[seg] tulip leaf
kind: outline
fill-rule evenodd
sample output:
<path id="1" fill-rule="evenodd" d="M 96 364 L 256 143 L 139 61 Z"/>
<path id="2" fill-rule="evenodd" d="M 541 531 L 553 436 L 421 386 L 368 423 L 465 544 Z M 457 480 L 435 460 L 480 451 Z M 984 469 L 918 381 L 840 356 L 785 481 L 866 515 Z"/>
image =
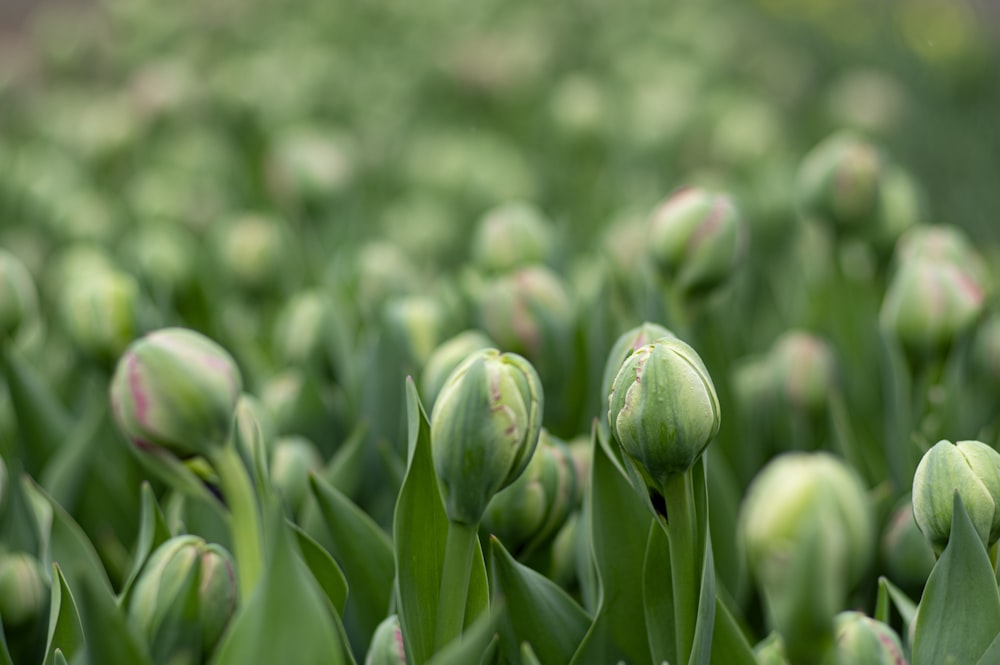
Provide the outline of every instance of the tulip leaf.
<path id="1" fill-rule="evenodd" d="M 606 663 L 621 660 L 636 663 L 645 662 L 650 658 L 643 601 L 643 571 L 640 563 L 644 561 L 652 517 L 626 476 L 598 437 L 596 427 L 592 433 L 593 459 L 591 473 L 589 508 L 591 515 L 591 545 L 599 582 L 600 594 L 599 606 L 590 629 L 573 658 L 573 663 Z"/>
<path id="2" fill-rule="evenodd" d="M 89 462 L 100 455 L 95 454 L 94 445 L 97 441 L 101 428 L 106 422 L 108 411 L 108 399 L 104 391 L 96 391 L 84 411 L 82 419 L 75 423 L 65 439 L 49 461 L 40 477 L 40 483 L 59 504 L 72 511 L 83 486 L 90 473 Z"/>
<path id="3" fill-rule="evenodd" d="M 643 604 L 646 620 L 650 652 L 653 663 L 672 662 L 676 659 L 672 580 L 669 571 L 669 546 L 665 531 L 658 523 L 652 522 L 650 527 L 643 567 Z"/>
<path id="4" fill-rule="evenodd" d="M 133 584 L 144 566 L 148 556 L 172 536 L 165 517 L 158 504 L 149 482 L 144 482 L 141 489 L 141 514 L 140 527 L 136 545 L 133 549 L 133 559 L 132 568 L 119 596 L 119 604 L 126 607 Z"/>
<path id="5" fill-rule="evenodd" d="M 320 662 L 335 665 L 349 662 L 332 607 L 301 557 L 297 544 L 285 522 L 282 509 L 277 502 L 271 502 L 266 512 L 266 538 L 269 549 L 263 573 L 250 597 L 245 599 L 217 651 L 212 665 L 241 665 L 252 662 L 303 665 Z"/>
<path id="6" fill-rule="evenodd" d="M 408 467 L 396 504 L 393 525 L 397 587 L 397 606 L 408 653 L 415 665 L 426 663 L 433 656 L 438 604 L 449 523 L 439 489 L 431 455 L 429 424 L 412 379 L 408 378 L 406 384 L 408 424 L 409 428 Z M 466 606 L 466 627 L 470 626 L 473 619 L 488 609 L 489 596 L 485 564 L 477 538 Z"/>
<path id="7" fill-rule="evenodd" d="M 85 637 L 87 660 L 91 665 L 152 665 L 152 661 L 143 641 L 134 631 L 133 626 L 127 621 L 122 609 L 115 603 L 113 598 L 102 582 L 93 577 L 81 576 L 75 596 L 79 601 L 80 616 Z"/>
<path id="8" fill-rule="evenodd" d="M 901 616 L 903 623 L 903 634 L 908 633 L 910 624 L 913 622 L 917 612 L 917 605 L 901 590 L 884 577 L 879 578 L 880 592 L 883 587 L 892 602 Z"/>
<path id="9" fill-rule="evenodd" d="M 365 444 L 369 430 L 367 423 L 363 422 L 357 425 L 333 455 L 321 473 L 325 481 L 348 497 L 353 497 L 359 488 L 361 480 L 366 448 Z"/>
<path id="10" fill-rule="evenodd" d="M 47 458 L 62 446 L 71 430 L 71 422 L 69 414 L 45 381 L 43 376 L 14 349 L 9 348 L 0 354 L 8 387 L 8 392 L 17 421 L 21 444 L 20 451 L 26 462 L 29 472 L 35 473 L 42 468 Z"/>
<path id="11" fill-rule="evenodd" d="M 521 659 L 522 665 L 543 665 L 539 659 L 528 642 L 524 642 L 521 646 Z"/>
<path id="12" fill-rule="evenodd" d="M 709 665 L 712 652 L 712 640 L 714 632 L 716 601 L 716 588 L 715 567 L 709 527 L 709 515 L 706 460 L 703 454 L 687 473 L 691 473 L 697 523 L 697 534 L 698 542 L 693 544 L 701 562 L 698 605 L 694 639 L 689 661 L 689 665 Z"/>
<path id="13" fill-rule="evenodd" d="M 309 484 L 326 526 L 332 555 L 341 567 L 353 591 L 345 605 L 345 623 L 357 653 L 361 653 L 370 642 L 375 629 L 388 614 L 393 590 L 394 558 L 391 541 L 372 519 L 345 496 L 316 475 L 310 475 Z"/>
<path id="14" fill-rule="evenodd" d="M 60 649 L 56 649 L 54 652 L 54 655 L 52 663 L 54 665 L 68 665 L 66 657 Z"/>
<path id="15" fill-rule="evenodd" d="M 40 524 L 39 508 L 26 491 L 27 483 L 12 482 L 17 478 L 23 477 L 22 462 L 17 456 L 7 460 L 7 488 L 3 508 L 0 512 L 0 540 L 6 549 L 38 554 L 43 546 L 42 534 L 46 533 L 47 525 Z"/>
<path id="16" fill-rule="evenodd" d="M 502 599 L 507 630 L 501 629 L 501 642 L 516 655 L 519 643 L 529 643 L 546 664 L 569 663 L 591 624 L 591 618 L 561 588 L 544 576 L 514 560 L 497 538 L 491 537 L 490 546 L 493 575 L 491 579 L 494 596 Z"/>
<path id="17" fill-rule="evenodd" d="M 463 634 L 447 645 L 429 660 L 427 665 L 467 665 L 480 662 L 486 652 L 495 633 L 497 619 L 496 615 L 484 611 L 471 625 L 467 626 Z"/>
<path id="18" fill-rule="evenodd" d="M 997 636 L 986 651 L 977 662 L 976 665 L 993 665 L 1000 662 L 1000 635 Z"/>
<path id="19" fill-rule="evenodd" d="M 290 521 L 288 525 L 295 534 L 304 560 L 338 614 L 343 615 L 348 595 L 348 584 L 343 572 L 331 555 L 302 529 Z"/>
<path id="20" fill-rule="evenodd" d="M 945 663 L 975 663 L 989 647 L 1000 631 L 1000 598 L 993 569 L 986 549 L 970 520 L 957 490 L 954 495 L 954 506 L 949 542 L 929 575 L 917 612 L 913 644 L 913 665 L 927 665 Z"/>
<path id="21" fill-rule="evenodd" d="M 13 661 L 10 655 L 5 634 L 3 629 L 2 622 L 0 622 L 0 665 L 13 665 Z"/>
<path id="22" fill-rule="evenodd" d="M 44 665 L 53 665 L 55 658 L 55 653 L 57 649 L 72 658 L 77 651 L 82 649 L 84 641 L 83 629 L 75 601 L 58 564 L 53 564 L 52 584 L 51 588 L 49 625 Z"/>
<path id="23" fill-rule="evenodd" d="M 722 596 L 716 599 L 714 630 L 712 634 L 711 655 L 711 662 L 716 665 L 756 665 L 757 661 L 753 649 L 730 609 L 727 605 Z"/>

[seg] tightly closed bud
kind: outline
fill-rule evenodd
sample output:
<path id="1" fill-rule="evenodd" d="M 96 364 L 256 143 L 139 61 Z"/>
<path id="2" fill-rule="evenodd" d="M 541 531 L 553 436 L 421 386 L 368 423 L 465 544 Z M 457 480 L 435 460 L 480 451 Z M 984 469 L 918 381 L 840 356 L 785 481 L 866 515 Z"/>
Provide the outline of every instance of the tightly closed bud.
<path id="1" fill-rule="evenodd" d="M 524 472 L 509 486 L 498 493 L 489 504 L 483 519 L 483 526 L 490 533 L 497 536 L 509 550 L 519 553 L 527 546 L 540 543 L 552 536 L 563 524 L 575 505 L 577 483 L 576 472 L 568 447 L 543 429 L 540 435 L 537 448 Z"/>
<path id="2" fill-rule="evenodd" d="M 386 303 L 382 313 L 383 329 L 390 337 L 395 347 L 404 351 L 408 360 L 414 363 L 419 367 L 423 365 L 441 340 L 442 331 L 445 327 L 446 317 L 443 305 L 433 297 L 417 295 L 398 298 Z"/>
<path id="3" fill-rule="evenodd" d="M 942 439 L 923 455 L 914 475 L 912 497 L 914 518 L 923 535 L 939 550 L 943 549 L 950 536 L 955 492 L 958 492 L 973 524 L 983 543 L 988 547 L 996 543 L 1000 535 L 1000 453 L 984 443 L 977 441 L 962 441 L 953 443 Z"/>
<path id="4" fill-rule="evenodd" d="M 889 579 L 907 589 L 919 590 L 923 587 L 935 563 L 935 557 L 933 549 L 920 531 L 914 518 L 911 499 L 908 495 L 900 501 L 891 515 L 882 535 L 881 544 L 883 557 Z"/>
<path id="5" fill-rule="evenodd" d="M 49 592 L 38 561 L 32 555 L 22 552 L 0 554 L 0 620 L 5 628 L 9 630 L 24 626 L 42 617 L 49 602 Z"/>
<path id="6" fill-rule="evenodd" d="M 903 265 L 924 260 L 950 263 L 959 267 L 983 288 L 989 286 L 991 281 L 988 267 L 982 256 L 962 229 L 953 225 L 942 224 L 939 225 L 916 226 L 899 237 L 896 246 L 895 255 L 897 263 Z"/>
<path id="7" fill-rule="evenodd" d="M 491 498 L 500 490 L 509 485 L 523 472 L 535 450 L 540 433 L 543 404 L 541 383 L 532 365 L 520 356 L 489 349 L 471 354 L 451 375 L 439 395 L 432 412 L 431 433 L 434 466 L 440 480 L 445 507 L 450 520 L 470 525 L 478 524 Z"/>
<path id="8" fill-rule="evenodd" d="M 908 354 L 915 358 L 945 352 L 956 338 L 970 329 L 981 314 L 984 303 L 984 285 L 962 266 L 948 261 L 914 259 L 903 264 L 892 279 L 881 308 L 880 321 L 882 327 L 897 338 Z"/>
<path id="9" fill-rule="evenodd" d="M 183 328 L 167 328 L 156 331 L 133 342 L 119 361 L 111 383 L 111 403 L 118 426 L 128 439 L 141 448 L 162 448 L 182 458 L 203 454 L 211 447 L 223 445 L 226 441 L 242 386 L 242 378 L 234 360 L 226 350 L 200 333 Z"/>
<path id="10" fill-rule="evenodd" d="M 873 234 L 873 241 L 880 250 L 891 250 L 900 237 L 909 229 L 916 227 L 923 219 L 925 207 L 923 193 L 913 177 L 898 165 L 888 165 L 880 187 L 876 227 Z"/>
<path id="11" fill-rule="evenodd" d="M 836 383 L 836 365 L 832 349 L 824 340 L 808 333 L 797 331 L 790 331 L 782 336 L 775 344 L 770 353 L 770 364 L 787 404 L 798 410 L 815 413 L 823 411 L 827 403 L 828 396 Z"/>
<path id="12" fill-rule="evenodd" d="M 280 363 L 304 367 L 312 367 L 316 372 L 329 365 L 335 358 L 335 345 L 342 340 L 343 330 L 339 324 L 332 299 L 320 290 L 309 290 L 298 293 L 283 307 L 276 320 L 274 338 L 275 353 Z"/>
<path id="13" fill-rule="evenodd" d="M 269 470 L 272 483 L 282 492 L 293 513 L 297 513 L 309 491 L 308 478 L 310 472 L 320 472 L 323 467 L 323 460 L 315 445 L 309 440 L 299 436 L 282 437 L 275 443 Z"/>
<path id="14" fill-rule="evenodd" d="M 110 362 L 119 357 L 139 332 L 140 304 L 140 294 L 138 285 L 132 276 L 124 272 L 112 269 L 72 277 L 61 295 L 59 304 L 66 331 L 77 347 L 85 353 L 100 362 Z"/>
<path id="15" fill-rule="evenodd" d="M 801 210 L 808 217 L 818 219 L 843 232 L 862 231 L 865 225 L 874 222 L 877 211 L 884 161 L 877 148 L 849 133 L 840 133 L 829 137 L 816 146 L 805 158 L 799 170 L 797 187 Z"/>
<path id="16" fill-rule="evenodd" d="M 492 347 L 493 343 L 486 335 L 477 330 L 468 330 L 442 343 L 432 352 L 424 366 L 421 377 L 421 391 L 425 405 L 433 406 L 440 391 L 448 377 L 458 365 L 474 352 Z"/>
<path id="17" fill-rule="evenodd" d="M 38 299 L 33 280 L 27 269 L 17 257 L 0 248 L 0 340 L 12 338 L 25 323 L 38 315 Z"/>
<path id="18" fill-rule="evenodd" d="M 845 611 L 835 616 L 835 649 L 823 660 L 823 665 L 906 665 L 900 638 L 892 628 L 885 624 L 856 611 Z"/>
<path id="19" fill-rule="evenodd" d="M 681 340 L 666 336 L 639 348 L 626 358 L 614 379 L 609 398 L 609 424 L 611 433 L 626 457 L 634 463 L 649 488 L 663 488 L 667 477 L 687 471 L 697 460 L 720 428 L 720 411 L 718 399 L 710 376 L 697 352 Z"/>
<path id="20" fill-rule="evenodd" d="M 267 172 L 270 187 L 278 198 L 296 204 L 324 204 L 347 186 L 353 179 L 355 168 L 351 145 L 347 137 L 325 129 L 306 127 L 290 130 L 278 138 L 274 149 L 268 159 Z"/>
<path id="21" fill-rule="evenodd" d="M 272 290 L 283 282 L 288 270 L 288 242 L 281 221 L 263 215 L 245 214 L 223 225 L 216 239 L 216 253 L 219 264 L 225 274 L 241 287 L 253 291 Z"/>
<path id="22" fill-rule="evenodd" d="M 551 222 L 537 207 L 524 203 L 511 203 L 490 210 L 481 218 L 472 246 L 472 257 L 476 266 L 487 272 L 502 272 L 526 265 L 546 263 L 551 257 L 554 249 L 554 235 Z"/>
<path id="23" fill-rule="evenodd" d="M 370 317 L 378 313 L 386 301 L 395 296 L 403 295 L 415 292 L 420 284 L 418 273 L 409 256 L 399 247 L 391 243 L 378 241 L 370 243 L 360 248 L 357 253 L 355 271 L 355 288 L 358 303 L 364 315 Z"/>
<path id="24" fill-rule="evenodd" d="M 374 633 L 363 665 L 406 665 L 407 661 L 403 638 L 399 619 L 397 615 L 391 615 L 379 624 Z"/>
<path id="25" fill-rule="evenodd" d="M 742 260 L 746 247 L 746 228 L 742 215 L 730 197 L 699 188 L 687 187 L 676 192 L 659 205 L 652 215 L 649 226 L 648 247 L 654 262 L 663 277 L 677 286 L 685 293 L 694 294 L 708 292 L 725 282 Z"/>
<path id="26" fill-rule="evenodd" d="M 601 389 L 601 395 L 611 395 L 614 380 L 626 358 L 640 348 L 649 344 L 658 339 L 666 337 L 676 337 L 673 332 L 656 323 L 646 322 L 625 332 L 615 342 L 608 356 L 602 376 Z"/>
<path id="27" fill-rule="evenodd" d="M 199 654 L 185 653 L 194 662 L 207 662 L 236 609 L 238 597 L 233 558 L 225 549 L 218 545 L 206 543 L 202 538 L 192 535 L 180 535 L 162 544 L 148 559 L 135 583 L 129 599 L 128 617 L 162 654 L 195 648 Z M 172 632 L 164 634 L 160 629 L 181 618 L 182 625 L 197 632 L 182 635 Z M 181 614 L 188 610 L 193 585 L 197 599 L 197 621 Z"/>
<path id="28" fill-rule="evenodd" d="M 196 275 L 196 262 L 199 254 L 197 245 L 191 232 L 179 224 L 159 223 L 140 224 L 127 240 L 124 249 L 137 275 L 154 288 L 160 288 L 175 291 L 192 283 Z"/>

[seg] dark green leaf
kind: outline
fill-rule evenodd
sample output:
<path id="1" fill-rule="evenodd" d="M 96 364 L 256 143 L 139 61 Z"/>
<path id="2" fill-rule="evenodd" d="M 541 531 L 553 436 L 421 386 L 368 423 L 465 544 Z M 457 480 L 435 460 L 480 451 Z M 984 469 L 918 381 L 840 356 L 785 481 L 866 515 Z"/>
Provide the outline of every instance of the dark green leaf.
<path id="1" fill-rule="evenodd" d="M 591 624 L 591 619 L 563 590 L 541 574 L 515 561 L 496 538 L 490 537 L 493 591 L 496 597 L 502 598 L 505 616 L 514 633 L 500 637 L 509 643 L 506 648 L 516 651 L 521 642 L 530 643 L 537 654 L 546 664 L 569 663 Z"/>
<path id="2" fill-rule="evenodd" d="M 170 538 L 171 534 L 164 516 L 148 483 L 144 482 L 141 489 L 141 517 L 139 534 L 133 552 L 132 568 L 119 596 L 119 604 L 126 607 L 132 586 L 142 569 L 149 555 Z"/>
<path id="3" fill-rule="evenodd" d="M 81 576 L 74 596 L 79 599 L 80 616 L 86 641 L 86 652 L 90 665 L 152 665 L 152 661 L 141 638 L 136 634 L 103 582 L 86 576 Z"/>
<path id="4" fill-rule="evenodd" d="M 757 661 L 753 649 L 723 598 L 719 596 L 716 600 L 715 623 L 712 638 L 712 645 L 711 662 L 715 665 L 756 665 Z"/>
<path id="5" fill-rule="evenodd" d="M 521 661 L 523 665 L 541 665 L 541 661 L 540 661 L 529 643 L 526 642 L 521 645 Z"/>
<path id="6" fill-rule="evenodd" d="M 496 617 L 485 611 L 470 627 L 469 625 L 461 636 L 446 646 L 429 661 L 427 665 L 467 665 L 480 662 L 484 655 L 495 633 Z"/>
<path id="7" fill-rule="evenodd" d="M 52 579 L 49 626 L 44 665 L 50 665 L 54 663 L 56 650 L 60 650 L 71 658 L 79 650 L 83 647 L 83 630 L 76 604 L 58 564 L 54 564 L 52 568 L 53 572 Z"/>
<path id="8" fill-rule="evenodd" d="M 294 532 L 304 560 L 338 614 L 343 615 L 349 590 L 346 578 L 339 566 L 329 553 L 303 530 L 292 522 L 288 525 Z"/>
<path id="9" fill-rule="evenodd" d="M 703 454 L 688 472 L 692 475 L 693 492 L 695 504 L 698 534 L 698 542 L 696 548 L 700 562 L 700 579 L 698 605 L 694 639 L 689 661 L 689 665 L 710 665 L 715 622 L 716 592 L 715 565 L 709 527 L 709 513 L 707 483 L 707 473 L 705 457 Z"/>
<path id="10" fill-rule="evenodd" d="M 985 547 L 973 527 L 957 492 L 954 497 L 953 519 L 948 543 L 928 578 L 917 612 L 913 646 L 913 665 L 939 665 L 945 663 L 975 663 L 989 647 L 1000 631 L 1000 594 L 997 587 L 996 578 Z"/>
<path id="11" fill-rule="evenodd" d="M 26 466 L 31 473 L 41 469 L 45 460 L 64 443 L 71 429 L 71 421 L 69 415 L 45 381 L 42 375 L 19 355 L 16 349 L 9 348 L 1 354 L 10 398 L 17 420 L 21 443 L 20 452 L 24 455 Z"/>
<path id="12" fill-rule="evenodd" d="M 671 662 L 676 660 L 672 581 L 669 568 L 669 548 L 666 533 L 660 525 L 654 522 L 650 526 L 646 553 L 644 559 L 643 572 L 644 608 L 651 656 L 654 663 Z"/>
<path id="13" fill-rule="evenodd" d="M 917 612 L 917 605 L 900 589 L 893 584 L 887 579 L 883 577 L 879 579 L 880 589 L 885 588 L 889 597 L 899 613 L 903 621 L 904 634 L 908 633 L 910 624 L 913 622 Z"/>
<path id="14" fill-rule="evenodd" d="M 354 496 L 360 485 L 360 481 L 363 476 L 363 466 L 365 458 L 365 445 L 369 428 L 367 423 L 359 423 L 331 458 L 324 469 L 322 475 L 325 481 L 348 497 Z"/>

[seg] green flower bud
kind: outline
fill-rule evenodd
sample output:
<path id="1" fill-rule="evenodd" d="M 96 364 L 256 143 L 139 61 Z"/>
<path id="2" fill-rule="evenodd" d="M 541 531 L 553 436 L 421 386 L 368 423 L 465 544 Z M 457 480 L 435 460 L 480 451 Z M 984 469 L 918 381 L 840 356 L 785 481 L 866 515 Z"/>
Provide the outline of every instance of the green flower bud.
<path id="1" fill-rule="evenodd" d="M 119 357 L 128 345 L 138 335 L 140 324 L 140 294 L 138 285 L 131 275 L 115 269 L 108 269 L 73 277 L 62 293 L 59 304 L 65 329 L 76 346 L 85 353 L 100 362 L 110 362 Z"/>
<path id="2" fill-rule="evenodd" d="M 945 352 L 957 337 L 971 329 L 982 312 L 985 297 L 983 285 L 972 274 L 959 265 L 951 262 L 921 259 L 904 262 L 892 279 L 882 304 L 880 322 L 882 328 L 894 336 L 911 357 L 920 357 Z"/>
<path id="3" fill-rule="evenodd" d="M 503 349 L 523 355 L 536 364 L 546 363 L 546 358 L 561 357 L 567 345 L 567 336 L 573 320 L 573 310 L 569 296 L 562 282 L 556 274 L 541 266 L 529 266 L 500 277 L 486 285 L 479 298 L 479 319 L 482 329 Z"/>
<path id="4" fill-rule="evenodd" d="M 519 554 L 528 545 L 536 546 L 549 538 L 560 528 L 576 505 L 577 485 L 576 469 L 567 445 L 549 434 L 547 430 L 542 429 L 536 450 L 524 472 L 511 485 L 497 493 L 490 503 L 483 517 L 483 526 L 490 533 L 497 536 L 509 550 Z"/>
<path id="5" fill-rule="evenodd" d="M 474 352 L 492 347 L 493 343 L 486 335 L 477 330 L 468 330 L 440 344 L 431 354 L 424 365 L 421 377 L 421 393 L 425 404 L 432 407 L 440 391 L 448 377 L 458 365 Z"/>
<path id="6" fill-rule="evenodd" d="M 662 488 L 668 477 L 687 471 L 697 460 L 720 428 L 720 411 L 718 399 L 710 376 L 697 352 L 681 340 L 665 336 L 639 348 L 626 358 L 615 377 L 609 397 L 609 427 L 614 440 L 618 442 L 625 457 L 632 462 L 650 489 Z"/>
<path id="7" fill-rule="evenodd" d="M 663 278 L 679 287 L 685 293 L 694 294 L 708 292 L 724 283 L 742 260 L 746 250 L 746 225 L 739 210 L 730 197 L 699 188 L 687 187 L 675 192 L 655 209 L 649 222 L 648 251 Z"/>
<path id="8" fill-rule="evenodd" d="M 363 665 L 406 665 L 407 661 L 405 648 L 399 619 L 397 615 L 391 615 L 376 627 Z"/>
<path id="9" fill-rule="evenodd" d="M 124 250 L 137 275 L 152 287 L 165 289 L 172 292 L 190 285 L 196 277 L 196 262 L 198 255 L 198 249 L 194 237 L 182 225 L 163 223 L 140 224 L 126 240 Z"/>
<path id="10" fill-rule="evenodd" d="M 797 187 L 800 208 L 806 216 L 820 220 L 843 232 L 860 231 L 864 225 L 874 222 L 878 204 L 884 161 L 877 148 L 849 133 L 839 133 L 825 139 L 810 151 L 800 166 Z"/>
<path id="11" fill-rule="evenodd" d="M 288 241 L 283 225 L 279 220 L 257 214 L 246 214 L 226 222 L 218 232 L 215 244 L 217 261 L 223 272 L 241 287 L 252 291 L 271 290 L 283 283 L 288 272 Z"/>
<path id="12" fill-rule="evenodd" d="M 472 259 L 476 266 L 487 272 L 504 272 L 526 265 L 546 263 L 551 257 L 554 249 L 554 235 L 551 221 L 535 206 L 524 203 L 511 203 L 487 211 L 480 221 L 472 244 Z"/>
<path id="13" fill-rule="evenodd" d="M 266 413 L 271 417 L 276 434 L 301 434 L 318 441 L 322 433 L 329 431 L 329 400 L 323 392 L 319 381 L 309 376 L 303 370 L 294 368 L 282 372 L 267 380 L 260 392 L 260 399 Z"/>
<path id="14" fill-rule="evenodd" d="M 161 653 L 173 653 L 192 648 L 199 650 L 197 654 L 184 654 L 193 658 L 193 662 L 204 662 L 209 659 L 236 610 L 238 599 L 238 591 L 232 555 L 219 545 L 206 543 L 201 537 L 181 534 L 164 543 L 149 557 L 136 581 L 129 597 L 127 612 L 129 619 Z M 178 613 L 187 612 L 192 584 L 197 590 L 197 622 L 184 617 L 182 625 L 197 631 L 193 634 L 160 633 L 166 622 L 183 617 Z"/>
<path id="15" fill-rule="evenodd" d="M 987 264 L 962 229 L 953 225 L 915 226 L 901 236 L 897 242 L 895 254 L 897 263 L 903 265 L 924 260 L 950 263 L 960 267 L 965 272 L 971 275 L 974 281 L 985 288 L 991 281 Z"/>
<path id="16" fill-rule="evenodd" d="M 785 654 L 784 644 L 779 633 L 773 632 L 754 647 L 754 654 L 758 665 L 788 665 L 788 660 Z"/>
<path id="17" fill-rule="evenodd" d="M 336 348 L 338 344 L 347 345 L 344 340 L 345 332 L 338 318 L 332 299 L 320 290 L 301 291 L 289 300 L 279 313 L 275 324 L 274 347 L 277 358 L 281 364 L 329 370 L 337 355 Z"/>
<path id="18" fill-rule="evenodd" d="M 885 624 L 856 611 L 845 611 L 835 616 L 835 649 L 823 660 L 824 665 L 907 665 L 900 639 L 894 630 Z"/>
<path id="19" fill-rule="evenodd" d="M 984 443 L 977 441 L 961 441 L 954 444 L 942 439 L 923 455 L 914 475 L 912 497 L 914 518 L 923 535 L 939 550 L 943 549 L 950 537 L 954 495 L 957 490 L 980 538 L 987 547 L 993 545 L 1000 537 L 1000 453 Z"/>
<path id="20" fill-rule="evenodd" d="M 357 251 L 356 262 L 355 289 L 358 303 L 365 317 L 371 317 L 378 313 L 386 301 L 393 297 L 415 292 L 420 285 L 417 271 L 408 255 L 398 246 L 385 242 L 373 242 L 362 247 Z"/>
<path id="21" fill-rule="evenodd" d="M 602 253 L 607 259 L 614 277 L 621 284 L 633 284 L 637 279 L 638 267 L 646 260 L 648 251 L 648 226 L 644 215 L 627 211 L 620 214 L 608 224 L 606 231 L 601 235 L 600 246 Z"/>
<path id="22" fill-rule="evenodd" d="M 832 349 L 827 342 L 811 334 L 799 331 L 789 331 L 777 340 L 769 355 L 769 360 L 776 379 L 787 404 L 798 410 L 815 413 L 825 410 L 829 394 L 836 384 L 836 365 Z"/>
<path id="23" fill-rule="evenodd" d="M 611 395 L 614 379 L 627 357 L 642 347 L 650 344 L 655 340 L 666 337 L 676 337 L 673 332 L 656 323 L 645 322 L 621 334 L 614 344 L 607 358 L 602 376 L 601 387 L 601 395 Z"/>
<path id="24" fill-rule="evenodd" d="M 142 449 L 162 448 L 182 458 L 203 454 L 211 447 L 225 445 L 242 387 L 242 378 L 234 360 L 226 350 L 200 333 L 183 328 L 166 328 L 151 333 L 133 342 L 119 361 L 111 382 L 110 395 L 114 415 L 119 427 L 129 440 Z"/>
<path id="25" fill-rule="evenodd" d="M 520 356 L 489 349 L 474 353 L 455 369 L 442 389 L 432 411 L 431 435 L 434 466 L 440 481 L 446 511 L 451 521 L 472 525 L 479 523 L 490 500 L 498 491 L 511 484 L 523 472 L 536 448 L 541 428 L 543 399 L 541 383 L 532 365 Z"/>
<path id="26" fill-rule="evenodd" d="M 883 531 L 881 542 L 882 555 L 889 578 L 895 583 L 907 589 L 921 590 L 935 564 L 935 557 L 933 549 L 920 531 L 914 518 L 911 499 L 908 495 L 899 501 Z"/>
<path id="27" fill-rule="evenodd" d="M 408 360 L 414 363 L 419 368 L 423 365 L 439 343 L 446 323 L 444 309 L 440 302 L 433 297 L 413 295 L 395 299 L 387 303 L 383 310 L 383 330 L 391 336 L 396 348 L 404 351 Z"/>
<path id="28" fill-rule="evenodd" d="M 297 514 L 309 492 L 308 477 L 310 472 L 319 473 L 323 468 L 323 460 L 315 445 L 306 438 L 298 436 L 290 436 L 279 439 L 274 445 L 270 465 L 270 475 L 273 485 L 281 491 L 293 513 Z"/>
<path id="29" fill-rule="evenodd" d="M 43 617 L 49 602 L 49 590 L 38 561 L 28 553 L 17 552 L 0 554 L 0 621 L 8 631 L 27 625 Z"/>
<path id="30" fill-rule="evenodd" d="M 276 144 L 267 161 L 267 175 L 270 188 L 278 199 L 296 204 L 314 204 L 321 205 L 346 188 L 353 180 L 356 167 L 349 138 L 322 128 L 300 127 L 287 131 L 276 139 Z"/>
<path id="31" fill-rule="evenodd" d="M 0 248 L 0 340 L 12 339 L 25 323 L 35 318 L 38 313 L 38 300 L 33 279 L 27 269 L 17 257 Z"/>
<path id="32" fill-rule="evenodd" d="M 242 454 L 248 459 L 256 460 L 260 457 L 267 457 L 267 453 L 273 448 L 276 436 L 276 428 L 272 418 L 261 400 L 251 394 L 243 393 L 238 400 L 233 425 L 235 442 Z"/>

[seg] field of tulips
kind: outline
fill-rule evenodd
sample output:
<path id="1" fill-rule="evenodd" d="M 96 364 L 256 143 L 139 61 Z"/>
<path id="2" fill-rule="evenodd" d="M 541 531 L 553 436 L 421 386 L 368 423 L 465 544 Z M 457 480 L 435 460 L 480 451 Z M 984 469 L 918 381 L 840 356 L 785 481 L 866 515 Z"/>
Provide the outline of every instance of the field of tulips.
<path id="1" fill-rule="evenodd" d="M 0 55 L 0 665 L 571 665 L 1000 665 L 1000 301 L 1000 47 L 977 5 L 931 0 L 709 0 L 672 6 L 641 0 L 579 3 L 217 0 L 102 0 L 82 10 L 59 5 L 35 18 L 26 37 Z"/>

